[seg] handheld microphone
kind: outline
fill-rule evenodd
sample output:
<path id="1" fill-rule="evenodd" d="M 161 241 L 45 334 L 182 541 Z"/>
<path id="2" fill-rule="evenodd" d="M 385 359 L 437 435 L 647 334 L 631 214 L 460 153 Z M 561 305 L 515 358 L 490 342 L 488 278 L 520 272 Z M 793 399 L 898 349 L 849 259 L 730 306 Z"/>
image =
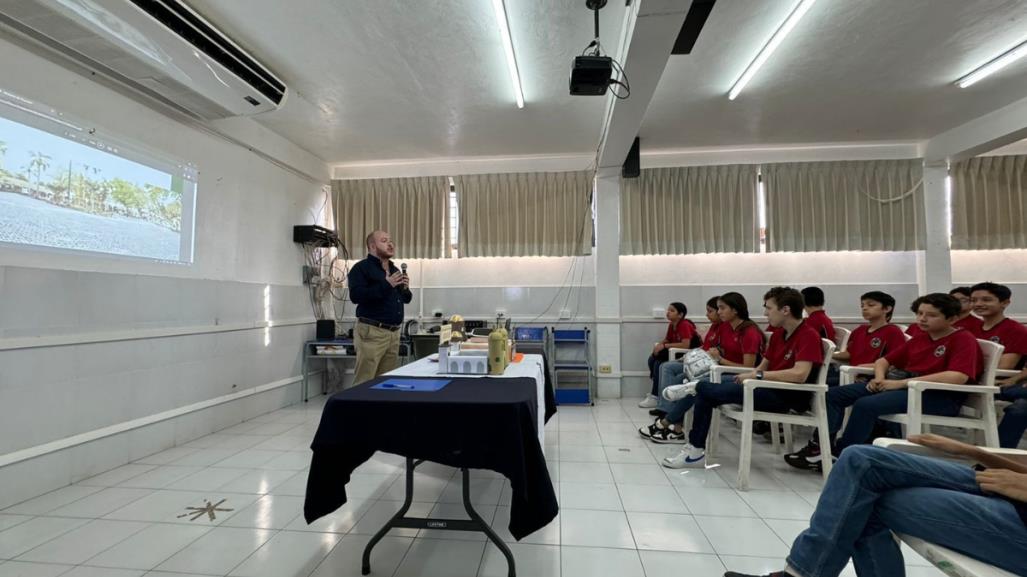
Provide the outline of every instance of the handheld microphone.
<path id="1" fill-rule="evenodd" d="M 401 263 L 400 265 L 401 273 L 406 276 L 407 269 L 407 265 L 406 263 Z M 405 288 L 407 285 L 405 282 L 402 286 Z"/>

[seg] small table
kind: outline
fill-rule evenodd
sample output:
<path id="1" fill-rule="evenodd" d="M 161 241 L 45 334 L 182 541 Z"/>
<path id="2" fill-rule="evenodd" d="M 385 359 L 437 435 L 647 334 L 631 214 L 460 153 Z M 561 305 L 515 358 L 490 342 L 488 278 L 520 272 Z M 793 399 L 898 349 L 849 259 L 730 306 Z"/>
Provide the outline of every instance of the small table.
<path id="1" fill-rule="evenodd" d="M 310 359 L 355 359 L 356 355 L 354 339 L 338 338 L 336 339 L 322 339 L 306 341 L 304 345 L 304 352 L 302 364 L 303 374 L 302 386 L 303 390 L 303 400 L 307 403 L 309 396 L 308 386 L 309 364 Z M 343 348 L 346 352 L 339 354 L 316 354 L 317 346 L 334 346 Z M 398 354 L 401 359 L 409 358 L 411 352 L 409 343 L 401 340 Z"/>
<path id="2" fill-rule="evenodd" d="M 369 574 L 371 551 L 377 542 L 393 527 L 482 531 L 508 559 L 510 577 L 515 577 L 514 559 L 508 548 L 474 510 L 470 502 L 468 470 L 475 467 L 497 471 L 510 479 L 512 488 L 510 532 L 517 540 L 547 525 L 558 513 L 557 499 L 546 466 L 540 436 L 538 412 L 547 404 L 539 399 L 539 381 L 529 377 L 481 377 L 449 376 L 450 382 L 441 390 L 430 392 L 372 389 L 375 384 L 393 377 L 384 376 L 336 394 L 327 401 L 312 447 L 313 453 L 303 514 L 309 523 L 346 503 L 345 487 L 353 470 L 379 450 L 406 457 L 406 502 L 365 547 L 361 572 Z M 462 469 L 463 499 L 470 520 L 407 518 L 406 514 L 413 499 L 413 476 L 416 465 L 427 460 Z M 468 433 L 486 430 L 493 432 L 486 437 Z M 381 427 L 381 423 L 399 423 L 403 426 Z"/>

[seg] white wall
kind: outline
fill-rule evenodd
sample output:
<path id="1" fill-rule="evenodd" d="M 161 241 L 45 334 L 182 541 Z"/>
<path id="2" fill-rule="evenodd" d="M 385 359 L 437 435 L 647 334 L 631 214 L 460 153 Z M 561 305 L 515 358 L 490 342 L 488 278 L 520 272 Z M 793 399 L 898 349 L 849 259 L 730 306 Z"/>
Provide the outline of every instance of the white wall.
<path id="1" fill-rule="evenodd" d="M 1002 251 L 952 251 L 952 264 L 953 282 L 957 285 L 971 285 L 978 282 L 990 281 L 1008 285 L 1013 290 L 1012 303 L 1006 314 L 1027 317 L 1027 250 L 1004 250 Z"/>
<path id="2" fill-rule="evenodd" d="M 313 333 L 306 289 L 299 284 L 302 256 L 291 240 L 292 225 L 312 222 L 311 212 L 322 207 L 321 184 L 286 171 L 238 145 L 178 123 L 130 99 L 0 39 L 0 70 L 25 72 L 5 75 L 4 88 L 95 123 L 98 135 L 109 133 L 199 165 L 194 264 L 182 265 L 27 248 L 0 247 L 0 488 L 0 506 L 180 443 L 298 399 L 301 343 Z M 41 444 L 77 438 L 94 431 L 234 395 L 235 400 L 136 430 L 28 459 Z M 250 135 L 253 148 L 274 150 L 277 157 L 306 168 L 315 167 L 327 182 L 328 166 L 249 120 L 235 120 L 228 128 Z M 264 346 L 264 287 L 271 289 L 271 343 Z"/>

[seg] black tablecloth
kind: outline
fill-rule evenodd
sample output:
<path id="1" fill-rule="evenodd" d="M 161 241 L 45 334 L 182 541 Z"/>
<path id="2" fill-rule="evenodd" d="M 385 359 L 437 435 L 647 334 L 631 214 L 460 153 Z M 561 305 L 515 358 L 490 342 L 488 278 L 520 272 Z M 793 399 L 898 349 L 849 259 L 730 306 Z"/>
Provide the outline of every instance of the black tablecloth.
<path id="1" fill-rule="evenodd" d="M 529 378 L 453 378 L 445 388 L 435 392 L 420 392 L 396 390 L 372 390 L 371 386 L 389 377 L 380 377 L 334 395 L 327 401 L 312 445 L 313 455 L 308 480 L 304 512 L 308 523 L 334 511 L 346 502 L 345 486 L 354 470 L 379 450 L 416 459 L 423 459 L 459 468 L 491 469 L 510 479 L 512 490 L 510 532 L 517 540 L 547 525 L 558 514 L 558 505 L 537 433 L 537 381 Z"/>

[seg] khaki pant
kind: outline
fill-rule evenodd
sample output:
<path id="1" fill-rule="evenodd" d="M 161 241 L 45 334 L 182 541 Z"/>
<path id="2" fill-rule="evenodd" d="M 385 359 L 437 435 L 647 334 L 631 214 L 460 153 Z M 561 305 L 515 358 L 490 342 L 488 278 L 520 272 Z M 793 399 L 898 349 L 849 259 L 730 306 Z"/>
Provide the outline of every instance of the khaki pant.
<path id="1" fill-rule="evenodd" d="M 354 385 L 362 383 L 394 369 L 398 366 L 398 353 L 400 341 L 400 331 L 392 331 L 358 322 L 355 327 L 354 338 L 357 356 L 354 379 Z"/>

